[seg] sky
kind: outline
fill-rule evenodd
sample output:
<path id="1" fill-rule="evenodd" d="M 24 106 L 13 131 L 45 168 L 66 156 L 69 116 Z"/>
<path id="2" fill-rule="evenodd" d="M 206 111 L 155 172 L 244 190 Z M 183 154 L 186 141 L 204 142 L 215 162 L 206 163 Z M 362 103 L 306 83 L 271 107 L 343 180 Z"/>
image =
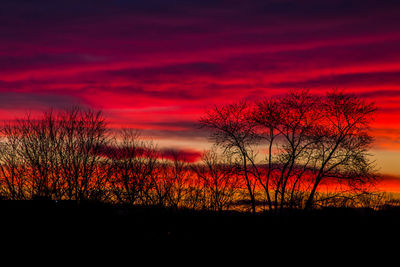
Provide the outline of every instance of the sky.
<path id="1" fill-rule="evenodd" d="M 372 151 L 380 172 L 400 178 L 400 1 L 370 0 L 307 0 L 303 1 L 287 0 L 248 0 L 244 1 L 190 0 L 100 0 L 86 1 L 62 0 L 56 1 L 0 0 L 0 120 L 9 120 L 23 115 L 28 110 L 37 111 L 78 105 L 103 110 L 113 128 L 130 127 L 140 129 L 144 135 L 151 137 L 162 147 L 180 149 L 197 156 L 210 145 L 205 134 L 195 126 L 203 112 L 213 105 L 225 104 L 244 98 L 255 99 L 262 96 L 280 95 L 292 89 L 306 89 L 319 93 L 335 88 L 352 93 L 376 103 L 378 110 L 370 130 L 376 141 Z"/>

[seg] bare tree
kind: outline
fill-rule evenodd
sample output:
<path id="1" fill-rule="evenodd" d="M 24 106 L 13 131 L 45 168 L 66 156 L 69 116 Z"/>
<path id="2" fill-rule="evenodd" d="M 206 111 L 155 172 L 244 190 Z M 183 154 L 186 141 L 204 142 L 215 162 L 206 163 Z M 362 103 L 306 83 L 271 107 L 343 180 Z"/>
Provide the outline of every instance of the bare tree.
<path id="1" fill-rule="evenodd" d="M 20 163 L 20 167 L 25 169 L 27 187 L 30 191 L 30 197 L 61 199 L 61 191 L 62 184 L 60 178 L 56 172 L 58 160 L 56 152 L 58 150 L 59 144 L 57 137 L 58 131 L 57 122 L 52 110 L 44 113 L 42 118 L 36 119 L 32 118 L 28 115 L 25 119 L 20 119 L 10 126 L 3 128 L 9 135 L 9 145 L 15 148 Z M 11 136 L 16 139 L 11 140 Z"/>
<path id="2" fill-rule="evenodd" d="M 221 211 L 230 207 L 230 206 L 235 199 L 239 185 L 237 169 L 231 158 L 227 157 L 222 157 L 214 150 L 210 150 L 203 154 L 202 160 L 202 164 L 198 164 L 192 168 L 201 181 L 202 188 L 204 192 L 208 208 L 212 210 Z"/>
<path id="3" fill-rule="evenodd" d="M 156 149 L 152 144 L 141 139 L 139 132 L 129 129 L 124 129 L 118 137 L 119 140 L 111 147 L 108 152 L 112 160 L 111 167 L 113 175 L 113 189 L 119 201 L 135 204 L 154 204 L 155 200 L 154 201 L 155 196 L 153 195 L 154 181 L 157 169 L 157 161 L 158 155 Z"/>
<path id="4" fill-rule="evenodd" d="M 327 94 L 322 104 L 322 111 L 323 117 L 318 123 L 319 127 L 316 136 L 318 140 L 314 148 L 314 156 L 315 160 L 313 168 L 313 178 L 314 182 L 306 204 L 307 209 L 311 208 L 314 203 L 314 198 L 318 187 L 321 181 L 332 178 L 338 180 L 343 180 L 347 182 L 349 186 L 356 188 L 361 185 L 373 181 L 376 176 L 374 174 L 374 166 L 369 157 L 368 150 L 374 139 L 368 134 L 369 126 L 376 108 L 373 103 L 368 103 L 354 95 L 346 94 L 342 92 L 332 91 Z"/>
<path id="5" fill-rule="evenodd" d="M 170 178 L 169 172 L 170 166 L 170 162 L 169 162 L 162 158 L 160 158 L 156 163 L 155 172 L 152 177 L 153 185 L 153 193 L 151 196 L 151 203 L 158 206 L 162 207 L 166 207 L 169 205 L 170 193 L 172 189 L 173 182 Z M 162 156 L 159 153 L 157 154 Z"/>
<path id="6" fill-rule="evenodd" d="M 305 90 L 301 91 L 292 91 L 285 95 L 274 99 L 265 99 L 257 104 L 256 115 L 253 117 L 257 124 L 263 127 L 262 137 L 267 140 L 268 152 L 268 166 L 266 182 L 261 184 L 268 184 L 272 175 L 276 176 L 274 180 L 274 203 L 276 211 L 279 203 L 280 210 L 289 205 L 293 205 L 295 196 L 296 189 L 301 185 L 302 180 L 311 160 L 310 150 L 312 146 L 316 141 L 312 133 L 321 115 L 315 112 L 318 108 L 320 104 L 319 98 L 310 94 Z M 272 146 L 275 142 L 276 148 L 276 158 L 274 166 L 272 163 Z"/>
<path id="7" fill-rule="evenodd" d="M 273 150 L 279 136 L 279 126 L 281 114 L 281 108 L 278 102 L 274 99 L 263 98 L 265 99 L 260 100 L 255 103 L 255 107 L 250 115 L 249 121 L 255 124 L 257 128 L 257 132 L 260 136 L 260 139 L 265 142 L 266 150 L 267 170 L 265 175 L 257 175 L 258 180 L 260 184 L 264 189 L 266 196 L 267 204 L 269 210 L 273 210 L 273 203 L 277 204 L 277 201 L 273 202 L 271 197 L 270 190 L 272 190 L 271 184 L 276 167 L 276 163 L 274 159 L 274 155 Z M 277 198 L 279 190 L 275 187 L 275 198 Z M 277 207 L 275 204 L 275 208 Z"/>
<path id="8" fill-rule="evenodd" d="M 29 187 L 28 185 L 26 169 L 22 160 L 18 152 L 21 148 L 20 140 L 19 136 L 20 134 L 18 130 L 14 125 L 10 124 L 6 124 L 2 129 L 3 140 L 0 145 L 0 154 L 1 184 L 4 191 L 6 191 L 2 193 L 8 198 L 12 200 L 23 200 L 29 198 L 28 191 Z"/>
<path id="9" fill-rule="evenodd" d="M 113 177 L 112 181 L 114 193 L 119 201 L 126 202 L 133 204 L 152 205 L 177 208 L 186 207 L 188 203 L 192 207 L 198 206 L 199 192 L 195 185 L 191 179 L 191 171 L 188 164 L 178 151 L 160 151 L 150 142 L 144 141 L 140 136 L 138 132 L 129 129 L 122 131 L 118 138 L 119 140 L 109 148 L 107 153 L 112 160 L 111 168 Z"/>
<path id="10" fill-rule="evenodd" d="M 104 174 L 100 168 L 103 159 L 100 154 L 100 150 L 107 142 L 105 121 L 100 112 L 78 108 L 74 108 L 69 110 L 57 112 L 52 111 L 44 112 L 41 116 L 34 118 L 29 115 L 4 126 L 2 130 L 3 134 L 1 171 L 3 183 L 5 183 L 12 198 L 26 198 L 72 199 L 79 200 L 88 198 L 95 195 L 99 199 L 99 192 L 106 188 Z"/>
<path id="11" fill-rule="evenodd" d="M 256 179 L 254 179 L 249 171 L 249 159 L 253 160 L 252 145 L 258 140 L 258 136 L 256 133 L 255 125 L 249 122 L 249 113 L 251 112 L 251 108 L 247 101 L 241 101 L 239 102 L 219 107 L 216 106 L 207 113 L 200 121 L 201 127 L 206 127 L 212 130 L 212 140 L 219 146 L 223 148 L 225 152 L 231 153 L 237 157 L 241 164 L 243 177 L 248 194 L 250 198 L 252 212 L 256 213 L 256 201 L 255 197 Z"/>
<path id="12" fill-rule="evenodd" d="M 168 196 L 168 203 L 170 207 L 177 208 L 184 206 L 186 199 L 188 191 L 188 184 L 190 177 L 190 170 L 188 164 L 183 156 L 179 152 L 174 150 L 166 151 L 170 159 L 166 158 L 170 163 L 165 166 L 170 166 L 164 170 L 168 171 L 164 175 L 168 182 L 167 182 L 169 189 L 167 196 Z"/>
<path id="13" fill-rule="evenodd" d="M 106 122 L 101 111 L 86 110 L 78 107 L 76 107 L 58 114 L 59 132 L 58 138 L 60 142 L 58 153 L 60 164 L 60 172 L 63 178 L 66 189 L 66 197 L 69 199 L 80 200 L 84 200 L 88 198 L 90 193 L 96 182 L 101 182 L 97 178 L 97 169 L 104 159 L 101 154 L 103 148 L 106 147 L 108 142 Z"/>
<path id="14" fill-rule="evenodd" d="M 345 182 L 355 195 L 362 191 L 363 185 L 369 184 L 375 177 L 372 163 L 369 159 L 368 149 L 373 140 L 368 134 L 368 125 L 375 110 L 374 105 L 361 100 L 355 96 L 331 90 L 325 97 L 315 95 L 306 90 L 290 92 L 283 96 L 261 99 L 252 106 L 244 101 L 234 104 L 214 108 L 200 121 L 202 125 L 213 130 L 212 138 L 215 143 L 228 151 L 237 155 L 241 162 L 244 180 L 246 183 L 254 211 L 256 190 L 256 184 L 250 177 L 255 179 L 264 190 L 269 210 L 281 211 L 285 208 L 302 207 L 309 208 L 313 205 L 319 184 L 324 180 L 335 179 L 337 184 Z M 260 140 L 266 151 L 266 164 L 255 160 L 253 147 Z M 343 198 L 346 193 L 340 194 L 336 192 L 335 196 Z"/>

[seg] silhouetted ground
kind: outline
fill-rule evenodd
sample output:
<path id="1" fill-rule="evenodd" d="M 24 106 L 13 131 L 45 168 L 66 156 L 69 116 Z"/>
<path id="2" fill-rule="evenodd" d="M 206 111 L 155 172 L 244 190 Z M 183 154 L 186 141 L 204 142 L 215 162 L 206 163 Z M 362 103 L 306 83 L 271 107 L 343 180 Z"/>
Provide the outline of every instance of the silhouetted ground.
<path id="1" fill-rule="evenodd" d="M 139 243 L 144 240 L 155 241 L 205 241 L 210 243 L 232 241 L 259 241 L 263 244 L 282 244 L 292 246 L 302 246 L 307 243 L 316 246 L 323 246 L 325 242 L 334 241 L 348 246 L 351 242 L 364 243 L 379 240 L 384 243 L 389 239 L 399 239 L 400 209 L 396 208 L 387 209 L 383 211 L 344 209 L 326 209 L 309 212 L 298 211 L 280 216 L 273 216 L 262 214 L 253 215 L 248 213 L 232 212 L 215 212 L 180 210 L 167 209 L 152 207 L 140 207 L 94 203 L 89 202 L 80 204 L 70 201 L 55 202 L 51 201 L 0 201 L 1 227 L 2 231 L 15 240 L 37 240 L 46 241 L 53 244 L 69 242 L 85 244 L 104 242 L 108 244 Z"/>

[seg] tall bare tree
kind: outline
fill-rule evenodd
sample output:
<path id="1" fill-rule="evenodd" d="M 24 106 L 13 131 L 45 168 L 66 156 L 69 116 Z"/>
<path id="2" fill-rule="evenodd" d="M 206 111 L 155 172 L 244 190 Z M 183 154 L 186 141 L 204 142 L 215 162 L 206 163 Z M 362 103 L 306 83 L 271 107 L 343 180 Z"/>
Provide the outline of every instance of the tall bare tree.
<path id="1" fill-rule="evenodd" d="M 254 210 L 256 184 L 250 177 L 254 178 L 264 191 L 268 205 L 268 210 L 283 211 L 284 208 L 303 207 L 307 209 L 313 206 L 320 182 L 334 179 L 338 184 L 346 181 L 348 188 L 353 188 L 353 192 L 360 191 L 362 185 L 369 184 L 374 178 L 373 162 L 369 160 L 368 150 L 373 140 L 368 133 L 368 127 L 371 117 L 376 109 L 373 103 L 369 103 L 354 96 L 335 91 L 331 91 L 324 96 L 312 95 L 308 90 L 291 91 L 283 96 L 260 99 L 251 105 L 245 101 L 212 109 L 207 114 L 199 123 L 213 130 L 212 137 L 213 141 L 227 151 L 233 152 L 240 157 L 245 180 Z M 259 139 L 266 152 L 265 158 L 266 164 L 255 159 L 253 152 L 254 144 L 258 144 Z"/>
<path id="2" fill-rule="evenodd" d="M 249 121 L 249 115 L 251 112 L 251 107 L 247 101 L 239 101 L 239 102 L 218 107 L 216 106 L 207 112 L 207 113 L 200 121 L 201 126 L 212 130 L 211 138 L 216 144 L 223 148 L 225 152 L 231 153 L 237 157 L 241 164 L 242 168 L 242 174 L 248 194 L 250 198 L 252 212 L 256 213 L 256 202 L 255 195 L 256 181 L 249 171 L 249 159 L 253 160 L 254 153 L 252 147 L 258 139 L 255 125 Z"/>
<path id="3" fill-rule="evenodd" d="M 322 119 L 318 121 L 319 128 L 315 130 L 315 135 L 319 141 L 315 144 L 314 150 L 315 160 L 313 168 L 313 178 L 314 182 L 306 204 L 307 209 L 312 207 L 317 189 L 322 180 L 332 178 L 338 180 L 345 180 L 349 185 L 354 187 L 367 182 L 372 182 L 375 178 L 373 162 L 370 160 L 368 151 L 374 139 L 368 133 L 370 123 L 376 110 L 374 103 L 369 103 L 361 99 L 354 95 L 346 94 L 336 91 L 332 91 L 327 94 L 322 103 Z"/>
<path id="4" fill-rule="evenodd" d="M 97 180 L 96 172 L 99 165 L 103 159 L 101 153 L 103 148 L 107 146 L 108 138 L 106 134 L 107 130 L 105 119 L 101 111 L 96 111 L 76 107 L 62 112 L 58 114 L 59 130 L 59 139 L 61 144 L 58 150 L 57 150 L 60 162 L 60 171 L 66 187 L 66 195 L 68 199 L 81 200 L 87 199 L 91 193 L 90 191 L 95 184 Z"/>
<path id="5" fill-rule="evenodd" d="M 274 194 L 274 207 L 277 212 L 278 205 L 281 211 L 286 206 L 294 200 L 296 188 L 300 186 L 302 176 L 308 168 L 311 158 L 310 149 L 316 140 L 313 136 L 313 131 L 321 115 L 315 112 L 318 108 L 320 104 L 319 98 L 311 94 L 305 90 L 300 91 L 292 91 L 283 96 L 263 100 L 256 102 L 256 108 L 253 114 L 253 119 L 261 128 L 260 135 L 266 140 L 267 150 L 267 173 L 264 181 L 260 180 L 267 194 L 267 198 L 271 201 L 268 194 L 271 187 L 268 183 L 273 182 Z M 275 144 L 275 155 L 271 152 Z M 273 206 L 270 203 L 269 208 Z M 274 179 L 270 178 L 275 175 Z"/>

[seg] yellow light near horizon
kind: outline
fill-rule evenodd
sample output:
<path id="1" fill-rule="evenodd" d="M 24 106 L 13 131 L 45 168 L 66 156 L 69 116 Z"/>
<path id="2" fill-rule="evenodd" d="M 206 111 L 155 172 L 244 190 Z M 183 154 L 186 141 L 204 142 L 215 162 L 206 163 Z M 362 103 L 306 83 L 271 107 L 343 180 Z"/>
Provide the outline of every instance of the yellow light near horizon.
<path id="1" fill-rule="evenodd" d="M 374 156 L 372 157 L 376 162 L 376 164 L 379 169 L 378 170 L 380 173 L 393 175 L 398 176 L 400 176 L 400 151 L 398 151 L 392 150 L 393 151 L 386 150 L 372 150 L 371 153 Z"/>

